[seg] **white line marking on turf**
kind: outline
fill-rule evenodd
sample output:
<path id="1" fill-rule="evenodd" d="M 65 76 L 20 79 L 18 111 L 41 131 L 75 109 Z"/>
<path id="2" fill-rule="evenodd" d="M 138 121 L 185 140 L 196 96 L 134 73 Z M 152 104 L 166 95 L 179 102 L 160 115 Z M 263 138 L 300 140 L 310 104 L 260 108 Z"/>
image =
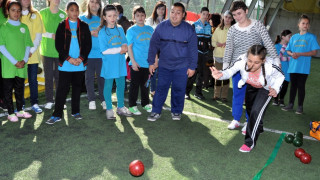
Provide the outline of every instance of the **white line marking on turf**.
<path id="1" fill-rule="evenodd" d="M 195 116 L 200 117 L 206 119 L 222 122 L 230 123 L 232 121 L 228 120 L 224 120 L 219 118 L 212 117 L 205 115 L 203 115 L 195 113 L 184 111 L 183 110 L 183 114 Z M 287 134 L 292 134 L 292 133 L 284 131 L 272 129 L 264 127 L 264 131 L 270 132 L 278 134 L 286 133 Z M 317 140 L 309 136 L 305 135 L 303 135 L 303 138 L 306 139 L 310 140 L 317 141 Z M 4 113 L 0 113 L 0 118 L 8 115 L 8 113 L 6 112 Z M 170 111 L 172 109 L 168 107 L 163 107 L 164 110 Z M 29 108 L 25 108 L 25 111 L 30 111 L 31 109 L 31 107 L 27 107 Z M 66 99 L 66 103 L 67 102 L 71 101 L 71 98 Z M 81 97 L 87 97 L 87 95 L 81 95 Z M 39 105 L 40 107 L 44 107 L 46 105 Z M 240 126 L 244 126 L 244 124 L 240 123 Z M 125 101 L 128 102 L 128 99 L 125 98 Z M 137 102 L 137 104 L 140 104 L 140 102 Z"/>

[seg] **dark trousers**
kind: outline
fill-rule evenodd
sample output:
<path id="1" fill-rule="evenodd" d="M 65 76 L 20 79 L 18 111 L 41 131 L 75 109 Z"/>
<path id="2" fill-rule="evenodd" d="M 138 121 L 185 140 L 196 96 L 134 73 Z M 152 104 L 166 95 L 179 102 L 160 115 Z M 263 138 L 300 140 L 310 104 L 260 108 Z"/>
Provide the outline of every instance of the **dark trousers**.
<path id="1" fill-rule="evenodd" d="M 248 147 L 253 148 L 255 145 L 257 140 L 260 133 L 263 132 L 263 122 L 262 120 L 265 113 L 266 108 L 272 97 L 268 96 L 269 92 L 269 91 L 263 88 L 256 88 L 248 84 L 247 84 L 245 100 L 247 113 L 249 114 L 249 119 L 247 123 L 246 133 L 245 138 L 245 143 Z"/>
<path id="2" fill-rule="evenodd" d="M 30 99 L 31 105 L 38 104 L 38 85 L 37 76 L 38 68 L 38 64 L 28 64 L 28 78 L 30 93 Z"/>
<path id="3" fill-rule="evenodd" d="M 293 105 L 294 103 L 297 91 L 298 91 L 298 106 L 303 106 L 303 104 L 305 96 L 305 86 L 308 76 L 308 74 L 291 73 L 290 75 L 290 79 L 291 83 L 290 89 L 289 104 L 291 104 Z"/>
<path id="4" fill-rule="evenodd" d="M 288 87 L 289 83 L 289 82 L 284 80 L 279 94 L 277 95 L 276 99 L 279 100 L 277 99 L 282 100 L 283 100 L 287 92 Z"/>
<path id="5" fill-rule="evenodd" d="M 3 84 L 4 98 L 4 102 L 7 106 L 9 116 L 10 115 L 14 113 L 14 107 L 13 105 L 12 92 L 14 88 L 14 92 L 16 100 L 17 110 L 20 111 L 22 110 L 23 103 L 24 89 L 24 83 L 25 79 L 24 78 L 16 77 L 14 78 L 3 78 Z"/>
<path id="6" fill-rule="evenodd" d="M 171 84 L 171 112 L 173 113 L 177 113 L 181 114 L 183 110 L 184 106 L 184 102 L 185 98 L 184 98 L 186 90 L 187 76 L 187 68 L 183 68 L 174 70 L 171 70 L 159 67 L 158 70 L 158 82 L 156 92 L 153 99 L 152 108 L 152 112 L 158 113 L 160 114 L 162 110 L 162 108 L 167 97 L 168 91 Z"/>
<path id="7" fill-rule="evenodd" d="M 54 82 L 55 84 L 55 88 L 57 89 L 59 77 L 59 73 L 58 68 L 59 60 L 58 58 L 54 58 L 43 56 L 41 56 L 43 64 L 44 69 L 45 81 L 45 91 L 46 101 L 49 102 L 54 102 L 53 100 L 53 96 Z"/>
<path id="8" fill-rule="evenodd" d="M 4 98 L 3 84 L 2 71 L 1 58 L 0 61 L 0 102 L 1 104 Z"/>
<path id="9" fill-rule="evenodd" d="M 204 69 L 206 66 L 205 64 L 207 60 L 208 56 L 208 54 L 204 54 L 198 53 L 198 62 L 197 67 L 195 73 L 192 77 L 188 78 L 186 89 L 186 94 L 190 94 L 191 91 L 193 87 L 194 82 L 196 81 L 196 94 L 202 94 L 202 90 L 204 74 Z"/>
<path id="10" fill-rule="evenodd" d="M 97 76 L 98 90 L 99 94 L 99 98 L 101 102 L 104 101 L 103 90 L 104 86 L 104 82 L 106 80 L 100 76 L 101 72 L 102 64 L 102 59 L 100 58 L 89 58 L 88 60 L 87 69 L 85 73 L 85 80 L 87 92 L 88 100 L 91 101 L 95 101 L 94 82 L 96 76 Z"/>
<path id="11" fill-rule="evenodd" d="M 151 77 L 150 80 L 150 91 L 152 92 L 156 90 L 157 84 L 158 74 L 158 70 L 157 68 Z"/>
<path id="12" fill-rule="evenodd" d="M 141 95 L 141 104 L 143 107 L 149 104 L 149 89 L 146 85 L 147 82 L 149 77 L 149 69 L 147 68 L 139 68 L 139 71 L 134 71 L 131 66 L 130 68 L 131 80 L 130 84 L 129 93 L 129 107 L 132 107 L 137 105 L 136 100 L 137 102 L 139 90 L 140 87 Z"/>
<path id="13" fill-rule="evenodd" d="M 63 109 L 64 109 L 64 105 L 66 101 L 66 98 L 69 92 L 70 86 L 71 85 L 72 86 L 71 107 L 72 109 L 71 114 L 75 114 L 80 112 L 80 97 L 83 80 L 85 73 L 85 71 L 73 72 L 69 72 L 59 71 L 59 76 L 61 80 L 59 83 L 56 93 L 55 105 L 55 109 L 53 113 L 53 116 L 58 117 L 62 117 Z"/>

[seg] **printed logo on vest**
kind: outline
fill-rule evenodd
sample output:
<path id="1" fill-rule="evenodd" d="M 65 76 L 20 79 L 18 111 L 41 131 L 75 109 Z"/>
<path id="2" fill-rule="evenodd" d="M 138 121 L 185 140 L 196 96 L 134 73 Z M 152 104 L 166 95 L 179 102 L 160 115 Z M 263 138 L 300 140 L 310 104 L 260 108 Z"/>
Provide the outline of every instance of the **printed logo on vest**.
<path id="1" fill-rule="evenodd" d="M 65 15 L 61 13 L 59 16 L 61 17 L 59 18 L 65 18 Z"/>
<path id="2" fill-rule="evenodd" d="M 36 19 L 36 15 L 34 14 L 32 14 L 31 17 L 31 19 Z"/>
<path id="3" fill-rule="evenodd" d="M 20 29 L 21 33 L 25 33 L 25 28 L 21 27 Z"/>

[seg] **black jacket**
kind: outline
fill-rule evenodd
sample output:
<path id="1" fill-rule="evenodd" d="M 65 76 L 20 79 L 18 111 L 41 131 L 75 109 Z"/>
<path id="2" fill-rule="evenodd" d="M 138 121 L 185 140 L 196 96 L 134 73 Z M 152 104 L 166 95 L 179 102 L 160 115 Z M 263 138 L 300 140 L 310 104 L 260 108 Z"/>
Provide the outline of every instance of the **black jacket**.
<path id="1" fill-rule="evenodd" d="M 61 21 L 57 28 L 55 40 L 55 47 L 59 54 L 59 66 L 62 66 L 65 60 L 69 60 L 71 57 L 69 56 L 69 52 L 71 41 L 71 36 L 72 36 L 69 24 L 68 18 L 65 20 Z M 77 29 L 77 37 L 80 49 L 80 56 L 79 58 L 83 61 L 83 65 L 86 66 L 89 53 L 90 53 L 92 47 L 92 43 L 91 34 L 88 24 L 87 24 L 79 19 L 78 18 Z"/>

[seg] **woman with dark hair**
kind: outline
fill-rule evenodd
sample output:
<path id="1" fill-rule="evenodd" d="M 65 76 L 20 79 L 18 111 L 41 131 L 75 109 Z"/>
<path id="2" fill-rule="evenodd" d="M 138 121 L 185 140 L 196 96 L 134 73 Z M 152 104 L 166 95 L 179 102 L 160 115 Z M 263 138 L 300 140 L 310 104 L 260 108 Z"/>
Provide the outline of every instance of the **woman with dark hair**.
<path id="1" fill-rule="evenodd" d="M 164 20 L 166 19 L 166 5 L 164 1 L 158 1 L 155 6 L 151 16 L 150 17 L 146 19 L 146 23 L 144 24 L 149 25 L 155 29 L 159 23 L 160 23 Z"/>

